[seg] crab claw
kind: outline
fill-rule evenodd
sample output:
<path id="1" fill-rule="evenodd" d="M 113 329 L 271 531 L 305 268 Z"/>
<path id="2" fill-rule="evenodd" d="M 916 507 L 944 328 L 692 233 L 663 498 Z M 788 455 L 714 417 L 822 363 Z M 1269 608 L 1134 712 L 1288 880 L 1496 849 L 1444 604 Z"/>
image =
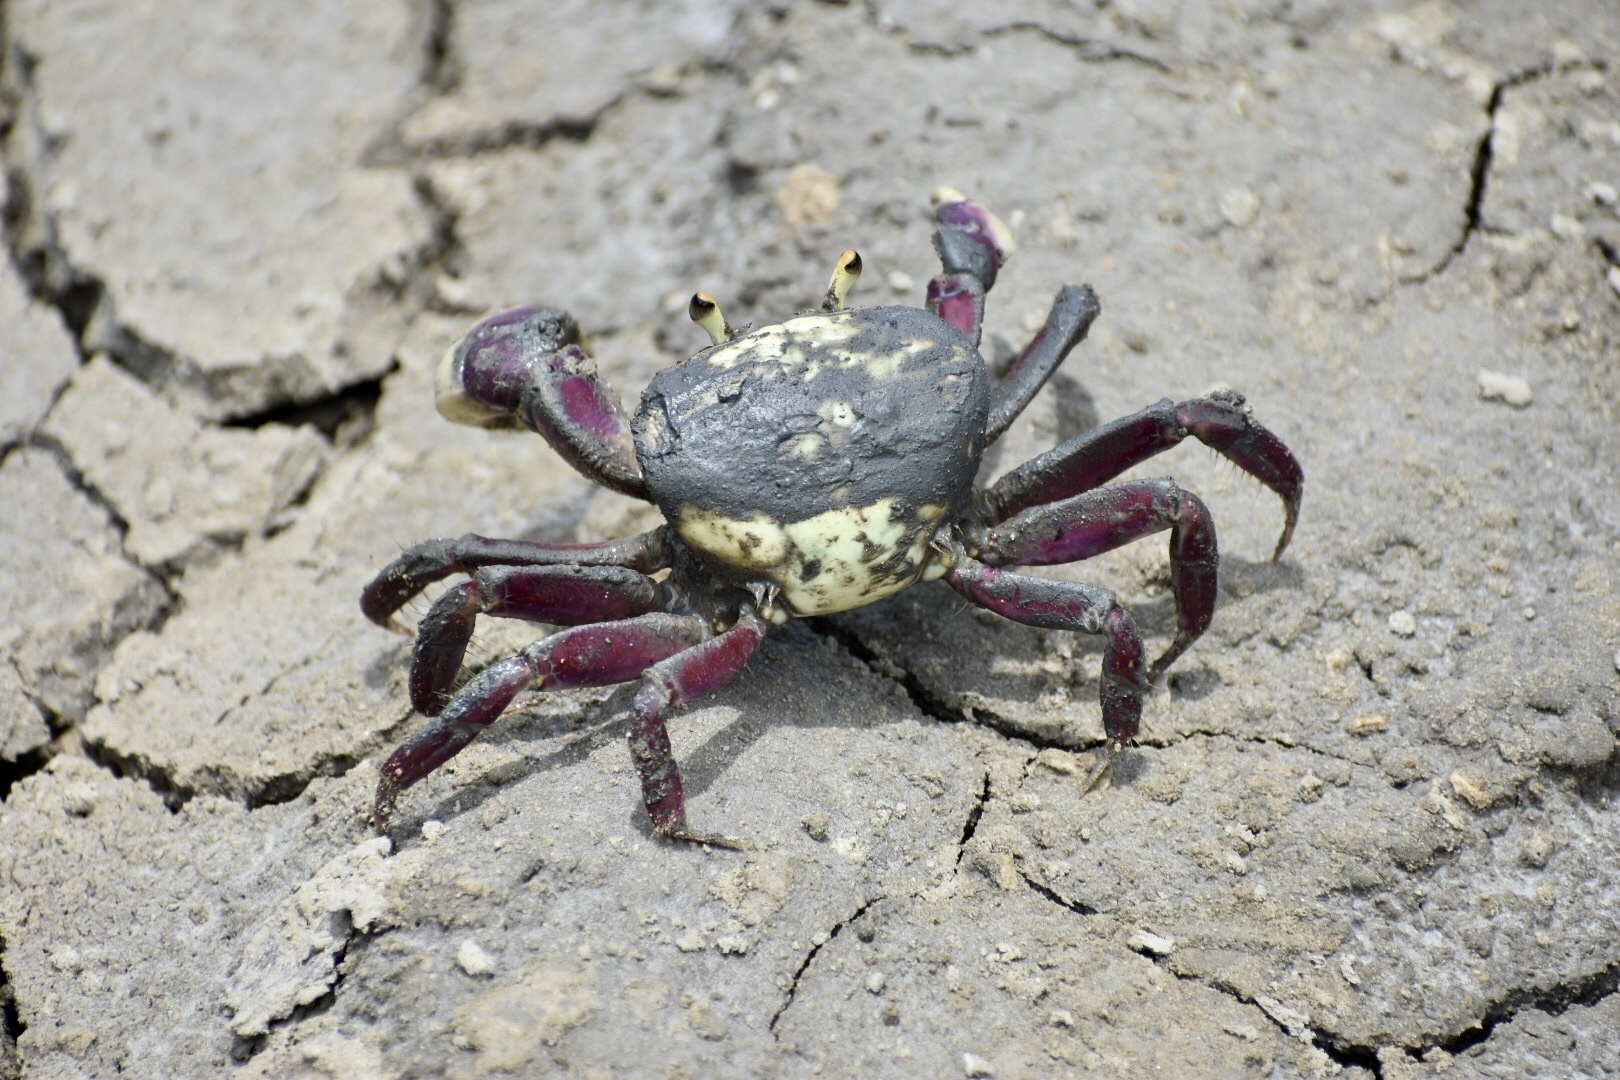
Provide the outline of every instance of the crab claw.
<path id="1" fill-rule="evenodd" d="M 983 245 L 992 258 L 992 270 L 998 270 L 1015 253 L 1017 245 L 1012 231 L 998 216 L 956 189 L 942 185 L 931 193 L 936 221 L 942 226 L 963 232 Z"/>
<path id="2" fill-rule="evenodd" d="M 544 306 L 526 306 L 489 316 L 468 330 L 442 357 L 435 376 L 436 411 L 451 422 L 483 428 L 521 428 L 517 410 L 536 357 L 547 356 L 579 340 L 578 326 L 564 309 Z"/>

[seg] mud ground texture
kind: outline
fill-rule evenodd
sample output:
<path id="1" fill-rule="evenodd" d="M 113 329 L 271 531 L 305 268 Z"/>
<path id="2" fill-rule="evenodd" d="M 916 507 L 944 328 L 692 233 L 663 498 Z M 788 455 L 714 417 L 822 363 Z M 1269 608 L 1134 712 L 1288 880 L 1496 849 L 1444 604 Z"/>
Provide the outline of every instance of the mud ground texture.
<path id="1" fill-rule="evenodd" d="M 0 275 L 0 1076 L 1128 1076 L 1611 1076 L 1620 1064 L 1620 655 L 1620 14 L 1607 2 L 1013 0 L 1012 4 L 651 2 L 385 0 L 376 3 L 8 0 L 3 11 L 5 245 Z M 383 837 L 367 821 L 379 760 L 416 725 L 403 692 L 410 642 L 365 623 L 355 601 L 366 579 L 412 541 L 462 533 L 587 541 L 650 526 L 649 511 L 576 477 L 536 438 L 455 429 L 432 413 L 431 366 L 481 313 L 525 301 L 569 306 L 625 398 L 704 342 L 683 305 L 702 286 L 738 321 L 768 321 L 816 303 L 838 251 L 857 246 L 867 266 L 855 303 L 916 302 L 933 266 L 926 193 L 940 183 L 971 191 L 1013 224 L 1022 245 L 991 296 L 985 349 L 1004 358 L 1029 337 L 1062 282 L 1092 282 L 1105 309 L 1093 333 L 986 462 L 986 478 L 1087 427 L 1155 401 L 1235 386 L 1302 459 L 1309 479 L 1298 538 L 1279 564 L 1267 561 L 1282 516 L 1274 498 L 1194 444 L 1149 463 L 1210 503 L 1225 553 L 1216 622 L 1148 703 L 1143 737 L 1102 791 L 1076 793 L 1099 732 L 1097 643 L 974 614 L 939 584 L 774 635 L 741 679 L 673 722 L 697 824 L 751 841 L 744 853 L 665 844 L 650 837 L 625 744 L 625 691 L 532 695 L 448 767 L 410 791 Z M 1164 545 L 1146 542 L 1055 575 L 1116 588 L 1158 648 L 1174 629 Z M 494 622 L 480 630 L 480 663 L 543 632 Z"/>

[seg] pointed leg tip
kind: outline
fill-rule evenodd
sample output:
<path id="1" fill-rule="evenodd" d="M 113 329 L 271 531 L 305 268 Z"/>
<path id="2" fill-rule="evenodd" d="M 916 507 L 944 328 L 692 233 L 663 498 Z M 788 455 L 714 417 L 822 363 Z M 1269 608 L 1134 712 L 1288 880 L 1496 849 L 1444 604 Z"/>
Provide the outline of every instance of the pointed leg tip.
<path id="1" fill-rule="evenodd" d="M 1083 782 L 1079 793 L 1082 797 L 1092 791 L 1109 772 L 1114 762 L 1123 749 L 1123 744 L 1116 740 L 1110 740 L 1097 750 L 1098 759 Z"/>
<path id="2" fill-rule="evenodd" d="M 655 827 L 654 834 L 663 839 L 740 851 L 751 851 L 753 846 L 741 840 L 722 835 L 706 833 L 691 829 L 682 822 Z"/>
<path id="3" fill-rule="evenodd" d="M 1279 562 L 1285 551 L 1290 545 L 1294 532 L 1294 525 L 1291 520 L 1285 528 L 1276 545 L 1271 561 L 1275 563 Z"/>

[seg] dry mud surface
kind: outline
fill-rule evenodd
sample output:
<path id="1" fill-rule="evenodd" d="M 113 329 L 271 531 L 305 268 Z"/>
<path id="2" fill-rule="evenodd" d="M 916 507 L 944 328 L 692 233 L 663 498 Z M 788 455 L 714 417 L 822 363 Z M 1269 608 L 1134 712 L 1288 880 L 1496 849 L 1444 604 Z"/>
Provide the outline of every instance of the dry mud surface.
<path id="1" fill-rule="evenodd" d="M 380 3 L 10 0 L 3 7 L 5 258 L 0 270 L 0 1077 L 873 1076 L 1592 1077 L 1620 1070 L 1620 672 L 1620 15 L 1612 3 L 1026 0 L 1005 4 L 384 0 Z M 975 194 L 1013 223 L 1022 246 L 990 297 L 986 351 L 1004 357 L 1030 335 L 1061 282 L 1092 282 L 1104 303 L 1098 327 L 985 463 L 988 477 L 1103 419 L 1229 384 L 1296 450 L 1309 478 L 1298 537 L 1279 564 L 1266 561 L 1282 519 L 1276 499 L 1195 444 L 1149 463 L 1211 504 L 1225 554 L 1216 622 L 1148 703 L 1143 736 L 1103 791 L 1076 793 L 1099 731 L 1097 643 L 974 614 L 939 583 L 773 635 L 742 677 L 671 724 L 698 825 L 750 840 L 744 853 L 661 843 L 650 836 L 626 746 L 624 691 L 532 695 L 465 754 L 407 794 L 386 837 L 367 821 L 380 757 L 415 726 L 403 689 L 410 643 L 364 622 L 355 601 L 366 579 L 413 540 L 464 533 L 585 541 L 648 527 L 649 512 L 572 474 L 537 438 L 452 428 L 430 405 L 434 358 L 480 313 L 532 300 L 569 306 L 625 397 L 702 343 L 683 300 L 707 287 L 736 321 L 768 321 L 817 302 L 836 253 L 858 246 L 867 266 L 855 303 L 917 302 L 933 265 L 926 192 L 944 182 Z M 1158 647 L 1174 630 L 1163 543 L 1147 542 L 1055 575 L 1115 587 Z M 539 633 L 492 623 L 478 639 L 484 661 Z"/>

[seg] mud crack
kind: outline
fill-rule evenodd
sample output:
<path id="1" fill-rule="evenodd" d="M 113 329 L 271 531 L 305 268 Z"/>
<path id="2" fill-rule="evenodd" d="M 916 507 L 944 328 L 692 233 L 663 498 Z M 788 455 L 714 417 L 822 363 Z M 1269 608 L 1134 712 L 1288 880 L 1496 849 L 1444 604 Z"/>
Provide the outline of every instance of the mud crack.
<path id="1" fill-rule="evenodd" d="M 1050 28 L 1038 22 L 1025 20 L 989 28 L 982 32 L 985 38 L 1026 31 L 1035 33 L 1053 42 L 1072 49 L 1082 62 L 1091 63 L 1129 62 L 1145 66 L 1165 74 L 1171 74 L 1173 70 L 1170 65 L 1155 57 L 1125 49 L 1104 40 L 1065 33 Z"/>
<path id="2" fill-rule="evenodd" d="M 267 1047 L 271 1036 L 277 1029 L 294 1026 L 309 1018 L 327 1012 L 335 1004 L 339 990 L 347 975 L 346 961 L 350 950 L 358 940 L 363 948 L 368 935 L 352 928 L 333 954 L 334 979 L 324 994 L 307 1004 L 297 1006 L 291 1014 L 282 1019 L 270 1021 L 266 1033 L 249 1036 L 235 1035 L 231 1049 L 232 1057 L 239 1062 L 251 1060 Z"/>
<path id="3" fill-rule="evenodd" d="M 880 895 L 865 902 L 849 916 L 832 927 L 825 938 L 819 942 L 812 942 L 811 948 L 798 967 L 787 990 L 785 999 L 772 1016 L 768 1029 L 775 1035 L 777 1026 L 781 1018 L 794 1000 L 800 980 L 821 949 L 836 938 L 845 926 L 856 921 L 878 902 L 887 897 Z"/>
<path id="4" fill-rule="evenodd" d="M 919 712 L 941 723 L 969 723 L 990 729 L 1009 739 L 1038 749 L 1087 750 L 1101 744 L 1102 740 L 1084 741 L 1045 739 L 1021 729 L 990 710 L 975 708 L 971 711 L 948 704 L 932 691 L 914 674 L 878 654 L 853 632 L 827 618 L 817 617 L 805 621 L 811 631 L 834 641 L 876 675 L 896 683 L 905 693 Z"/>
<path id="5" fill-rule="evenodd" d="M 991 794 L 991 776 L 988 770 L 984 773 L 982 789 L 966 820 L 958 846 L 956 865 L 960 866 L 968 844 L 975 834 Z"/>
<path id="6" fill-rule="evenodd" d="M 1031 889 L 1049 901 L 1076 914 L 1084 916 L 1090 916 L 1098 914 L 1098 910 L 1078 901 L 1069 900 L 1063 897 L 1054 890 L 1038 882 L 1020 870 L 1019 875 Z"/>
<path id="7" fill-rule="evenodd" d="M 346 449 L 362 443 L 375 428 L 375 415 L 385 380 L 399 369 L 397 359 L 377 375 L 305 402 L 279 404 L 260 411 L 224 420 L 221 427 L 255 429 L 272 424 L 294 427 L 311 426 L 331 444 Z"/>
<path id="8" fill-rule="evenodd" d="M 1478 143 L 1470 167 L 1470 186 L 1464 207 L 1465 220 L 1462 232 L 1452 246 L 1433 268 L 1411 282 L 1420 283 L 1438 277 L 1465 251 L 1472 237 L 1477 233 L 1494 231 L 1483 220 L 1483 206 L 1495 153 L 1495 139 L 1498 127 L 1498 115 L 1508 91 L 1551 73 L 1553 69 L 1543 64 L 1510 75 L 1494 84 L 1485 108 L 1487 122 L 1485 130 Z"/>
<path id="9" fill-rule="evenodd" d="M 20 1016 L 10 983 L 0 974 L 0 1077 L 21 1077 L 23 1064 L 16 1042 L 27 1029 Z M 3 957 L 3 942 L 0 942 L 0 957 Z"/>
<path id="10" fill-rule="evenodd" d="M 1456 1036 L 1406 1051 L 1417 1058 L 1433 1046 L 1453 1055 L 1459 1054 L 1490 1039 L 1498 1026 L 1511 1021 L 1523 1011 L 1536 1010 L 1554 1016 L 1560 1015 L 1574 1005 L 1591 1006 L 1620 990 L 1620 962 L 1615 962 L 1581 979 L 1558 984 L 1539 992 L 1523 989 L 1511 991 L 1498 1003 L 1492 1006 L 1481 1019 Z"/>
<path id="11" fill-rule="evenodd" d="M 1164 962 L 1164 958 L 1145 948 L 1132 947 L 1132 951 L 1145 957 L 1180 981 L 1197 983 L 1247 1005 L 1255 1006 L 1274 1025 L 1287 1036 L 1319 1051 L 1342 1068 L 1358 1067 L 1366 1070 L 1380 1080 L 1383 1076 L 1382 1064 L 1376 1049 L 1351 1043 L 1320 1032 L 1310 1026 L 1308 1015 L 1291 1010 L 1281 1002 L 1263 995 L 1248 996 L 1235 987 L 1218 979 L 1208 979 L 1178 971 Z"/>

